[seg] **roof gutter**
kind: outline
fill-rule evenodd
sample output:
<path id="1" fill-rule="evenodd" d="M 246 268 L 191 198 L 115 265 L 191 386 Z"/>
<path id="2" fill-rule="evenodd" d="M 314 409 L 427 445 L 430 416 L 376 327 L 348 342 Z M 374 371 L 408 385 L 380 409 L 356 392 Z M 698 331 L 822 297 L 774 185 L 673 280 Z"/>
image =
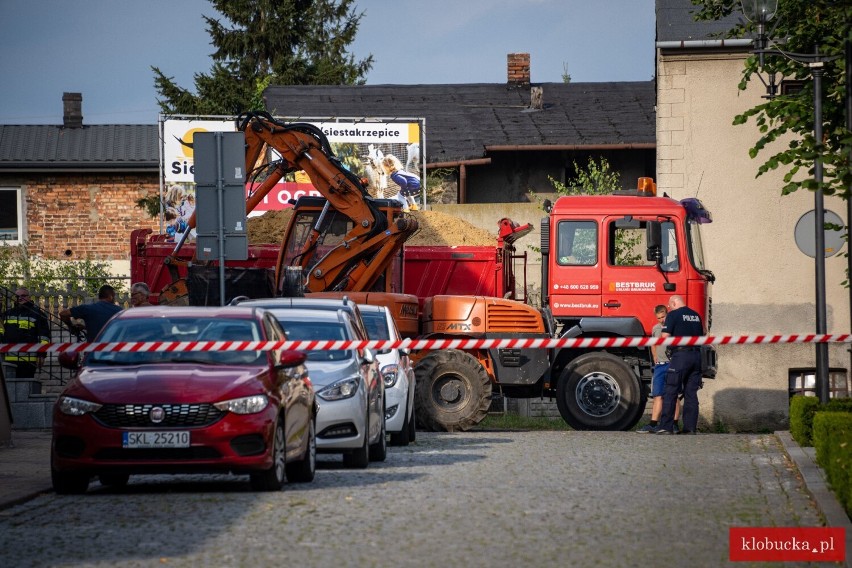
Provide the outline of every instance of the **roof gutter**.
<path id="1" fill-rule="evenodd" d="M 576 151 L 599 150 L 633 150 L 656 149 L 656 143 L 630 143 L 628 144 L 585 144 L 563 145 L 498 145 L 486 146 L 486 151 Z"/>
<path id="2" fill-rule="evenodd" d="M 445 168 L 451 168 L 464 166 L 483 165 L 487 165 L 491 163 L 491 158 L 481 158 L 479 159 L 464 160 L 443 162 L 430 162 L 426 164 L 426 169 Z"/>
<path id="3" fill-rule="evenodd" d="M 660 49 L 703 49 L 708 48 L 751 47 L 753 43 L 753 39 L 731 38 L 733 39 L 707 40 L 695 40 L 661 41 L 656 42 L 656 47 Z"/>

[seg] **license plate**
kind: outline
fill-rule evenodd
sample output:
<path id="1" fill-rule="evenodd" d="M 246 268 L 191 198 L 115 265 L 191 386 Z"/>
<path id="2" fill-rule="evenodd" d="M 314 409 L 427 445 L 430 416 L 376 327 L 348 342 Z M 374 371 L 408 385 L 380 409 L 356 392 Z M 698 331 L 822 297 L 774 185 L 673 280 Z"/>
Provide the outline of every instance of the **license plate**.
<path id="1" fill-rule="evenodd" d="M 147 431 L 145 432 L 122 432 L 122 444 L 123 448 L 185 448 L 190 447 L 190 431 Z"/>

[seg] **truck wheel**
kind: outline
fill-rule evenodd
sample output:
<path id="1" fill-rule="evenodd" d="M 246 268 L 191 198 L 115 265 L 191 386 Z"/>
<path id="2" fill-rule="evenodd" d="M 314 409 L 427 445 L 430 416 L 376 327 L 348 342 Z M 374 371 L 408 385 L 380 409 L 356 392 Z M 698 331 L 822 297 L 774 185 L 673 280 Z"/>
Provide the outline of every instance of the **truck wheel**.
<path id="1" fill-rule="evenodd" d="M 641 385 L 630 367 L 619 358 L 607 353 L 598 352 L 584 354 L 573 361 L 564 369 L 558 380 L 557 387 L 557 406 L 562 417 L 572 428 L 579 430 L 628 430 L 637 423 L 643 412 Z"/>
<path id="2" fill-rule="evenodd" d="M 417 417 L 423 427 L 432 431 L 464 431 L 468 430 L 483 420 L 490 406 L 491 384 L 489 377 L 478 361 L 468 353 L 456 350 L 434 351 L 422 359 L 415 368 L 417 387 L 415 392 Z"/>

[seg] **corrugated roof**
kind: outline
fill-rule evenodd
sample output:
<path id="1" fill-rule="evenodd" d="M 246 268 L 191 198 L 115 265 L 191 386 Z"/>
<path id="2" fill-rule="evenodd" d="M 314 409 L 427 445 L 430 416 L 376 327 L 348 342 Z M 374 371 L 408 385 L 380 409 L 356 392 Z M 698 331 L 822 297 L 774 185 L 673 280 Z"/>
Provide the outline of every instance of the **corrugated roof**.
<path id="1" fill-rule="evenodd" d="M 504 84 L 383 85 L 347 86 L 270 86 L 263 92 L 267 107 L 274 115 L 302 119 L 333 118 L 425 118 L 427 145 L 427 161 L 432 163 L 459 161 L 485 157 L 487 146 L 549 146 L 619 144 L 655 144 L 655 81 L 642 82 L 576 83 L 539 83 L 533 85 L 543 88 L 543 109 L 530 110 L 530 87 Z"/>
<path id="2" fill-rule="evenodd" d="M 90 169 L 159 169 L 158 125 L 93 125 L 80 128 L 69 128 L 53 125 L 0 125 L 0 171 L 12 169 L 48 169 L 67 170 Z"/>

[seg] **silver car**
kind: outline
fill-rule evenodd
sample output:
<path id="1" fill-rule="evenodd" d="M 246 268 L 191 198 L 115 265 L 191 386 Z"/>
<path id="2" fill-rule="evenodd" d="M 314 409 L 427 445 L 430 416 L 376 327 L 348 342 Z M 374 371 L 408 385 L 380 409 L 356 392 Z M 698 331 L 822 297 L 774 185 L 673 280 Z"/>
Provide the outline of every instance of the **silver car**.
<path id="1" fill-rule="evenodd" d="M 408 348 L 378 350 L 376 355 L 385 385 L 386 407 L 385 414 L 386 428 L 390 435 L 390 444 L 396 446 L 406 446 L 416 438 L 414 406 L 415 384 L 415 375 Z M 398 341 L 401 337 L 392 316 L 386 307 L 361 304 L 360 313 L 370 339 Z"/>
<path id="2" fill-rule="evenodd" d="M 385 391 L 375 354 L 369 349 L 350 349 L 346 350 L 309 350 L 306 363 L 315 391 L 319 409 L 316 418 L 317 451 L 321 453 L 342 453 L 345 466 L 365 469 L 370 461 L 382 461 L 386 460 L 387 446 L 384 415 L 385 403 Z M 292 307 L 287 299 L 241 301 L 240 305 L 263 306 L 275 316 L 281 324 L 289 340 L 348 340 L 359 341 L 367 339 L 349 311 Z"/>

